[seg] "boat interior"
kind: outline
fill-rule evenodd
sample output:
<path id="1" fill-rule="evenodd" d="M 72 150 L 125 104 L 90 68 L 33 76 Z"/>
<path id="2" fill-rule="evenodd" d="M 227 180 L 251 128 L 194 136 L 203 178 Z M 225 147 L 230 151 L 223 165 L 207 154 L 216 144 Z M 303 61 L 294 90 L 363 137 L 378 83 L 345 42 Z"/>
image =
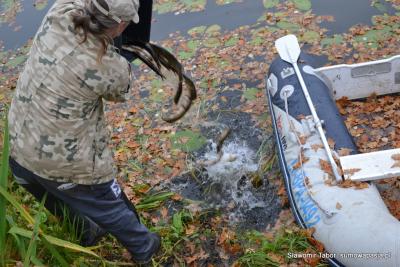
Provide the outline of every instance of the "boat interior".
<path id="1" fill-rule="evenodd" d="M 374 181 L 389 209 L 396 218 L 400 219 L 400 55 L 387 59 L 359 64 L 347 65 L 339 65 L 320 68 L 315 70 L 331 90 L 331 97 L 335 100 L 340 113 L 359 150 L 357 154 L 350 155 L 348 151 L 339 151 L 340 163 L 345 179 L 350 179 L 354 181 Z"/>

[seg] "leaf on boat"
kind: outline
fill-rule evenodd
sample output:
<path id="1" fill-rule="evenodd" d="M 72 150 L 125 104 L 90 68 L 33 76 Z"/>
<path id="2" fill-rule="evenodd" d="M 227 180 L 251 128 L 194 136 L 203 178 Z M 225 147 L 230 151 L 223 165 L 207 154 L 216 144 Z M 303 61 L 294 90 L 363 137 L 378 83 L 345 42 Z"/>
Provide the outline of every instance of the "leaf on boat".
<path id="1" fill-rule="evenodd" d="M 305 185 L 309 188 L 311 188 L 312 187 L 310 181 L 309 177 L 305 177 L 305 181 L 304 179 L 305 183 Z"/>
<path id="2" fill-rule="evenodd" d="M 327 139 L 329 147 L 332 149 L 334 149 L 335 143 L 335 142 L 332 138 L 328 138 L 328 141 Z"/>
<path id="3" fill-rule="evenodd" d="M 349 176 L 349 177 L 353 176 L 356 172 L 358 172 L 362 170 L 359 168 L 350 168 L 352 169 L 347 169 L 343 170 L 344 174 Z"/>
<path id="4" fill-rule="evenodd" d="M 338 184 L 339 187 L 344 188 L 364 189 L 369 187 L 368 183 L 364 182 L 353 181 L 349 179 L 346 179 Z"/>
<path id="5" fill-rule="evenodd" d="M 308 137 L 303 135 L 299 136 L 299 138 L 301 145 L 304 145 L 305 144 Z"/>
<path id="6" fill-rule="evenodd" d="M 345 148 L 340 148 L 338 151 L 339 156 L 345 156 L 350 155 L 350 154 L 352 150 L 353 149 Z"/>
<path id="7" fill-rule="evenodd" d="M 302 165 L 303 164 L 309 160 L 309 158 L 308 158 L 303 155 L 300 157 L 299 155 L 299 160 L 297 162 L 293 167 L 293 169 L 297 169 L 301 167 Z M 300 160 L 301 158 L 301 162 Z"/>
<path id="8" fill-rule="evenodd" d="M 394 163 L 391 167 L 392 168 L 400 168 L 400 161 L 398 161 Z"/>
<path id="9" fill-rule="evenodd" d="M 333 175 L 332 169 L 330 163 L 328 161 L 321 159 L 319 159 L 320 166 L 322 170 L 326 173 L 330 175 Z"/>
<path id="10" fill-rule="evenodd" d="M 311 149 L 313 149 L 316 153 L 318 150 L 319 149 L 323 149 L 324 148 L 322 144 L 313 144 L 312 146 L 311 144 Z"/>
<path id="11" fill-rule="evenodd" d="M 396 161 L 400 161 L 400 154 L 393 154 L 391 157 L 392 159 Z"/>
<path id="12" fill-rule="evenodd" d="M 326 179 L 324 182 L 324 184 L 330 186 L 334 186 L 334 184 L 332 180 L 333 179 Z"/>
<path id="13" fill-rule="evenodd" d="M 342 207 L 342 206 L 338 201 L 336 204 L 336 209 L 340 210 Z"/>

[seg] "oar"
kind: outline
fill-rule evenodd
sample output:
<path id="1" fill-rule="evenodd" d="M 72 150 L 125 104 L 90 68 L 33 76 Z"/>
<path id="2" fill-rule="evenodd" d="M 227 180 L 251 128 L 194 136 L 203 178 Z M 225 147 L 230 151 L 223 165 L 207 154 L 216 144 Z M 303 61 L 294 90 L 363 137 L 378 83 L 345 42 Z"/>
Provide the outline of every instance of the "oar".
<path id="1" fill-rule="evenodd" d="M 329 146 L 324 132 L 322 128 L 321 122 L 317 114 L 315 109 L 303 78 L 298 66 L 297 63 L 301 51 L 299 46 L 298 41 L 295 35 L 288 35 L 283 37 L 276 40 L 275 45 L 280 56 L 283 60 L 293 65 L 296 74 L 300 83 L 308 105 L 311 111 L 314 121 L 328 157 L 328 159 L 331 165 L 333 173 L 335 177 L 338 182 L 342 180 L 342 178 L 339 174 L 337 170 L 337 166 L 334 160 Z"/>

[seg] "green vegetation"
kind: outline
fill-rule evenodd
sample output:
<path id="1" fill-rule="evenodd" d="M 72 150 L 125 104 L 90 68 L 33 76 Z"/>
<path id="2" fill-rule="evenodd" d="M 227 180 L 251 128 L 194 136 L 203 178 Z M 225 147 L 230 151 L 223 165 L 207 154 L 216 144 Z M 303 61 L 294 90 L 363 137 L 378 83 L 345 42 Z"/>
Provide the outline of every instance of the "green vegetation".
<path id="1" fill-rule="evenodd" d="M 309 240 L 310 236 L 306 231 L 298 229 L 290 230 L 282 230 L 282 232 L 276 235 L 273 239 L 269 239 L 263 234 L 256 231 L 251 231 L 244 235 L 245 245 L 249 247 L 259 246 L 255 249 L 249 250 L 237 260 L 242 266 L 282 266 L 294 262 L 294 258 L 289 257 L 289 253 L 318 253 L 318 250 L 310 245 Z M 314 266 L 327 266 L 327 264 L 320 262 L 318 258 Z"/>

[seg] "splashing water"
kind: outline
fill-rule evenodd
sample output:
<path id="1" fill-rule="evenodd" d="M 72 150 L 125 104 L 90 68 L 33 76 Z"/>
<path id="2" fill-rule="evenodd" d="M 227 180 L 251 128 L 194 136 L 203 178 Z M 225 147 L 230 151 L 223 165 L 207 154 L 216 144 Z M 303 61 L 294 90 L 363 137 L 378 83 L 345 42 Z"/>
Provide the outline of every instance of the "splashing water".
<path id="1" fill-rule="evenodd" d="M 205 199 L 210 200 L 212 205 L 218 208 L 227 208 L 231 211 L 229 215 L 231 221 L 237 221 L 242 218 L 240 210 L 245 209 L 251 210 L 256 207 L 262 207 L 266 204 L 255 195 L 255 190 L 249 178 L 249 174 L 255 173 L 258 169 L 258 165 L 256 161 L 256 153 L 247 146 L 245 142 L 230 142 L 223 147 L 223 155 L 219 162 L 206 168 L 208 176 L 204 184 L 208 184 L 210 189 Z M 205 160 L 212 160 L 217 157 L 216 150 L 216 144 L 212 142 L 211 151 L 206 152 L 204 156 Z"/>
<path id="2" fill-rule="evenodd" d="M 216 164 L 208 166 L 198 176 L 197 184 L 194 179 L 181 177 L 173 182 L 172 190 L 180 192 L 185 197 L 190 199 L 201 200 L 203 208 L 214 208 L 222 210 L 228 216 L 231 223 L 238 223 L 246 227 L 252 226 L 262 229 L 274 216 L 280 209 L 279 201 L 276 195 L 274 186 L 269 184 L 267 179 L 262 179 L 262 184 L 258 187 L 253 186 L 252 178 L 258 171 L 258 162 L 256 152 L 247 145 L 245 141 L 224 142 L 222 158 Z M 216 151 L 216 144 L 210 140 L 210 145 L 202 152 L 203 156 L 199 159 L 206 161 L 213 161 L 218 157 Z"/>

